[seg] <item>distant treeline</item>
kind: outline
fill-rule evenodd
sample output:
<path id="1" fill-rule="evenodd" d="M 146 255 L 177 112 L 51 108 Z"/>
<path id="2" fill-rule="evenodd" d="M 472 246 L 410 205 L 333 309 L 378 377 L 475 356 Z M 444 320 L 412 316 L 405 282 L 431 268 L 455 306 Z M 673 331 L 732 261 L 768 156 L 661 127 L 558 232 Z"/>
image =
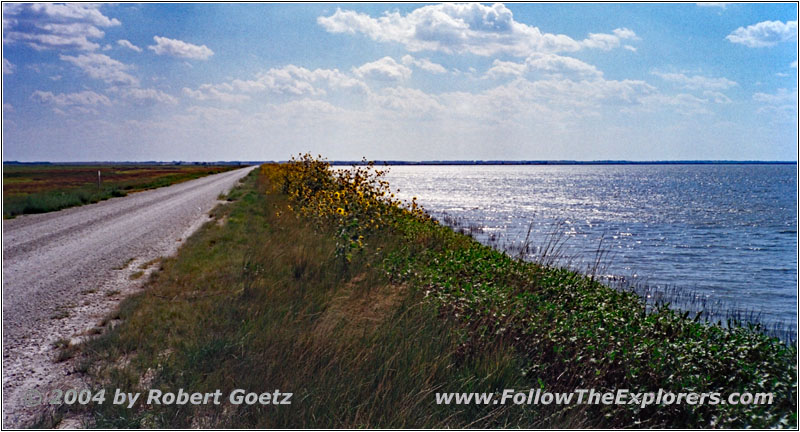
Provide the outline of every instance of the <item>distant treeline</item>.
<path id="1" fill-rule="evenodd" d="M 56 162 L 38 161 L 32 162 L 4 161 L 3 165 L 57 165 L 61 166 L 68 165 L 73 166 L 96 165 L 149 165 L 158 166 L 165 165 L 174 166 L 172 165 L 205 166 L 236 165 L 246 166 L 264 164 L 264 161 L 213 161 L 209 162 L 187 161 L 94 161 L 72 162 Z"/>
<path id="2" fill-rule="evenodd" d="M 444 160 L 422 161 L 410 161 L 387 160 L 373 162 L 378 165 L 686 165 L 743 164 L 769 164 L 796 165 L 797 161 L 738 161 L 710 160 L 668 161 L 636 161 L 614 160 L 582 161 L 566 160 L 528 160 L 524 161 L 506 160 L 491 160 L 487 161 L 477 160 L 460 160 L 452 161 Z M 366 165 L 365 161 L 332 161 L 331 165 Z"/>
<path id="3" fill-rule="evenodd" d="M 797 161 L 745 161 L 711 160 L 654 161 L 599 160 L 593 161 L 555 160 L 444 160 L 418 161 L 388 160 L 375 160 L 374 163 L 378 165 L 714 165 L 718 164 L 735 165 L 751 165 L 758 164 L 781 165 L 796 165 Z M 198 165 L 202 166 L 225 165 L 239 165 L 243 166 L 258 165 L 266 163 L 284 163 L 288 161 L 222 161 L 204 162 L 182 161 L 101 161 L 79 162 L 48 162 L 44 161 L 36 162 L 6 161 L 2 164 L 13 165 L 103 165 L 107 164 L 126 165 Z M 364 165 L 368 163 L 363 160 L 357 161 L 344 161 L 330 161 L 331 165 L 343 166 Z"/>

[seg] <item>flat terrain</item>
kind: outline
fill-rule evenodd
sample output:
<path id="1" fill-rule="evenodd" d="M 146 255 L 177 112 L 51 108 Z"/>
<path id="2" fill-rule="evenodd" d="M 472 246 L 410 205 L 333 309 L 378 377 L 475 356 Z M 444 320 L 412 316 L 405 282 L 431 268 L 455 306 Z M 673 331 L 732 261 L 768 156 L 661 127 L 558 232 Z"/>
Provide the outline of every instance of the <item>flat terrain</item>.
<path id="1" fill-rule="evenodd" d="M 712 325 L 665 306 L 649 309 L 638 295 L 613 289 L 577 272 L 517 259 L 431 220 L 414 202 L 404 205 L 393 199 L 379 171 L 361 167 L 331 171 L 326 163 L 306 155 L 287 164 L 265 164 L 226 197 L 231 203 L 211 211 L 212 219 L 188 239 L 176 255 L 161 261 L 143 288 L 125 299 L 110 319 L 119 323 L 74 348 L 74 357 L 95 391 L 144 393 L 152 390 L 232 393 L 236 389 L 259 393 L 292 392 L 291 405 L 237 403 L 226 398 L 218 405 L 97 404 L 64 406 L 42 421 L 43 425 L 71 426 L 81 419 L 87 426 L 105 429 L 156 428 L 560 428 L 793 427 L 796 423 L 796 349 L 748 327 Z M 669 403 L 640 405 L 538 404 L 439 403 L 455 393 L 499 395 L 507 389 L 573 393 L 578 389 L 633 389 L 637 392 L 683 392 L 773 394 L 775 400 L 767 405 Z"/>
<path id="2" fill-rule="evenodd" d="M 9 218 L 22 214 L 43 213 L 100 201 L 110 198 L 124 196 L 128 193 L 161 187 L 236 168 L 230 165 L 219 166 L 215 165 L 128 165 L 101 164 L 95 165 L 27 164 L 3 164 L 3 218 Z"/>
<path id="3" fill-rule="evenodd" d="M 89 205 L 46 214 L 28 215 L 3 222 L 3 427 L 21 427 L 36 413 L 24 407 L 21 400 L 26 391 L 34 387 L 43 393 L 69 380 L 70 371 L 63 364 L 53 363 L 58 351 L 54 347 L 90 334 L 126 293 L 154 267 L 154 260 L 175 252 L 182 241 L 207 220 L 207 213 L 218 201 L 218 197 L 254 168 L 250 167 L 217 174 L 167 187 L 142 192 Z"/>

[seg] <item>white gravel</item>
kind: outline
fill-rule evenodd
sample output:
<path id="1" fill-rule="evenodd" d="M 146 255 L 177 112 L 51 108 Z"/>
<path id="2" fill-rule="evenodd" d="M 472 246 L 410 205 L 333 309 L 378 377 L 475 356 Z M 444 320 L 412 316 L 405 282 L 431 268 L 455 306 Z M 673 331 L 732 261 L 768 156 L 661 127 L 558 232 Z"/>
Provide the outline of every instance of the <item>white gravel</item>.
<path id="1" fill-rule="evenodd" d="M 92 332 L 126 295 L 136 291 L 146 276 L 132 281 L 129 276 L 139 270 L 139 266 L 157 258 L 174 254 L 183 240 L 208 220 L 208 213 L 218 202 L 217 197 L 228 190 L 255 167 L 248 167 L 98 203 L 45 214 L 23 216 L 3 221 L 2 269 L 3 273 L 2 306 L 3 312 L 2 329 L 3 359 L 2 364 L 3 428 L 25 427 L 41 410 L 28 407 L 24 397 L 33 389 L 44 395 L 53 390 L 81 386 L 81 375 L 74 373 L 71 362 L 53 362 L 58 352 L 52 345 L 60 339 L 70 339 L 75 343 Z"/>

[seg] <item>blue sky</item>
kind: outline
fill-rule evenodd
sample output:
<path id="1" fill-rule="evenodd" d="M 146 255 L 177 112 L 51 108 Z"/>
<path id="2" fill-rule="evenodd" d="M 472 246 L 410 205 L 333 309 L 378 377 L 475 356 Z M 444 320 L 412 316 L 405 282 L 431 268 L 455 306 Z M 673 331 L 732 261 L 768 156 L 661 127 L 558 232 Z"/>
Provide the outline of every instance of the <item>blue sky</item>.
<path id="1" fill-rule="evenodd" d="M 95 161 L 100 160 L 278 160 L 307 151 L 334 159 L 458 159 L 797 160 L 797 8 L 795 3 L 612 4 L 3 4 L 3 160 Z"/>

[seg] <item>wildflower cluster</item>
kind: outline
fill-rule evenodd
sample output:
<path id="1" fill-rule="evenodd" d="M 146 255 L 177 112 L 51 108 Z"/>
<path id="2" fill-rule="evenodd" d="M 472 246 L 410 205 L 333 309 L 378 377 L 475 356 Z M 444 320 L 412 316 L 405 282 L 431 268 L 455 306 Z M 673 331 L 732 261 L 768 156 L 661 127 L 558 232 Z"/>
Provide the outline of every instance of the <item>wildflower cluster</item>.
<path id="1" fill-rule="evenodd" d="M 374 162 L 364 161 L 364 165 L 343 169 L 335 168 L 320 156 L 315 158 L 309 154 L 301 154 L 286 163 L 278 165 L 263 165 L 262 170 L 268 179 L 273 191 L 289 196 L 289 209 L 298 215 L 317 224 L 321 228 L 335 228 L 337 240 L 336 254 L 347 262 L 351 261 L 354 253 L 362 251 L 367 237 L 380 229 L 393 226 L 401 220 L 400 216 L 412 216 L 426 219 L 430 218 L 418 204 L 415 197 L 410 203 L 405 203 L 395 197 L 384 177 L 388 170 L 376 168 Z"/>

